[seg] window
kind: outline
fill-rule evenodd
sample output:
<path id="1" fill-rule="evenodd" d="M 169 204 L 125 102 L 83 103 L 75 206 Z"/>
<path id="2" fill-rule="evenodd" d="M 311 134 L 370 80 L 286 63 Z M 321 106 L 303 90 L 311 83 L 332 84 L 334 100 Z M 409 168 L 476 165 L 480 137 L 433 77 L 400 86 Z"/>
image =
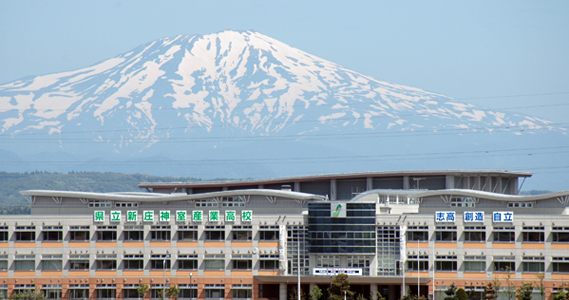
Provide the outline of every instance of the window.
<path id="1" fill-rule="evenodd" d="M 420 241 L 424 242 L 428 241 L 428 226 L 411 226 L 408 228 L 407 235 L 407 240 L 408 242 L 413 241 Z"/>
<path id="2" fill-rule="evenodd" d="M 197 226 L 179 226 L 178 229 L 178 241 L 197 241 L 198 239 L 198 233 Z"/>
<path id="3" fill-rule="evenodd" d="M 181 270 L 197 270 L 198 266 L 198 259 L 197 254 L 188 254 L 184 255 L 178 255 L 178 269 Z"/>
<path id="4" fill-rule="evenodd" d="M 117 259 L 116 261 L 117 255 L 115 254 L 98 254 L 97 257 L 96 264 L 97 270 L 116 270 L 117 268 Z"/>
<path id="5" fill-rule="evenodd" d="M 476 201 L 476 199 L 475 198 L 467 197 L 461 197 L 459 198 L 451 198 L 450 206 L 453 207 L 475 207 Z"/>
<path id="6" fill-rule="evenodd" d="M 494 271 L 497 272 L 515 272 L 515 257 L 513 256 L 506 256 L 504 257 L 494 257 L 493 266 L 494 264 Z"/>
<path id="7" fill-rule="evenodd" d="M 135 284 L 124 284 L 122 289 L 123 291 L 123 299 L 138 299 L 140 298 L 137 289 L 139 285 Z"/>
<path id="8" fill-rule="evenodd" d="M 353 268 L 361 268 L 362 270 L 362 275 L 367 276 L 371 275 L 370 274 L 370 259 L 369 257 L 356 255 L 352 255 L 347 257 L 347 263 L 348 267 Z"/>
<path id="9" fill-rule="evenodd" d="M 144 230 L 143 225 L 132 225 L 130 226 L 125 226 L 123 230 L 124 240 L 125 241 L 143 241 L 144 239 Z"/>
<path id="10" fill-rule="evenodd" d="M 569 257 L 552 257 L 552 268 L 554 273 L 569 273 Z"/>
<path id="11" fill-rule="evenodd" d="M 436 271 L 449 271 L 456 272 L 457 270 L 457 256 L 436 256 L 435 267 L 436 265 Z"/>
<path id="12" fill-rule="evenodd" d="M 205 236 L 205 240 L 208 241 L 224 241 L 225 239 L 225 226 L 205 226 L 205 232 L 204 230 Z"/>
<path id="13" fill-rule="evenodd" d="M 70 236 L 70 241 L 89 241 L 90 237 L 89 226 L 70 226 L 69 234 Z"/>
<path id="14" fill-rule="evenodd" d="M 223 254 L 206 254 L 204 257 L 204 262 L 205 270 L 225 270 L 225 255 Z"/>
<path id="15" fill-rule="evenodd" d="M 259 266 L 260 270 L 278 270 L 279 268 L 279 255 L 277 254 L 263 254 L 259 255 Z"/>
<path id="16" fill-rule="evenodd" d="M 144 268 L 144 258 L 143 254 L 125 254 L 123 259 L 124 269 L 125 270 L 143 270 Z"/>
<path id="17" fill-rule="evenodd" d="M 552 242 L 557 243 L 569 243 L 569 227 L 552 227 Z"/>
<path id="18" fill-rule="evenodd" d="M 232 240 L 237 241 L 251 241 L 252 239 L 252 226 L 233 226 L 232 236 Z"/>
<path id="19" fill-rule="evenodd" d="M 35 292 L 35 284 L 16 284 L 13 291 L 14 294 L 21 293 L 31 292 Z"/>
<path id="20" fill-rule="evenodd" d="M 251 270 L 252 268 L 252 255 L 250 254 L 235 254 L 234 253 L 232 262 L 233 264 L 233 270 Z"/>
<path id="21" fill-rule="evenodd" d="M 70 284 L 68 288 L 69 295 L 69 299 L 89 299 L 89 284 Z"/>
<path id="22" fill-rule="evenodd" d="M 238 196 L 237 197 L 233 197 L 231 198 L 227 197 L 223 197 L 222 200 L 222 206 L 225 207 L 243 207 L 245 206 L 245 202 L 243 201 L 242 197 Z"/>
<path id="23" fill-rule="evenodd" d="M 9 241 L 9 235 L 8 226 L 0 226 L 0 242 L 5 242 Z"/>
<path id="24" fill-rule="evenodd" d="M 195 206 L 198 207 L 217 207 L 219 206 L 218 202 L 212 199 L 207 199 L 205 200 L 196 200 L 195 202 Z"/>
<path id="25" fill-rule="evenodd" d="M 316 259 L 317 267 L 340 267 L 340 256 L 334 255 L 318 255 Z"/>
<path id="26" fill-rule="evenodd" d="M 44 254 L 42 257 L 42 271 L 62 271 L 62 255 L 60 254 Z"/>
<path id="27" fill-rule="evenodd" d="M 483 226 L 466 226 L 464 229 L 464 241 L 467 242 L 485 242 L 486 240 L 486 236 L 485 227 Z"/>
<path id="28" fill-rule="evenodd" d="M 224 299 L 225 297 L 224 292 L 225 294 L 225 285 L 223 284 L 205 284 L 204 288 L 205 296 L 206 299 Z"/>
<path id="29" fill-rule="evenodd" d="M 164 299 L 162 296 L 162 295 L 165 289 L 166 293 L 171 285 L 167 284 L 165 286 L 161 284 L 153 284 L 151 287 L 150 291 L 150 295 L 151 299 Z M 167 294 L 165 298 L 167 299 Z"/>
<path id="30" fill-rule="evenodd" d="M 0 299 L 8 299 L 8 285 L 6 284 L 0 284 Z"/>
<path id="31" fill-rule="evenodd" d="M 100 200 L 102 201 L 96 200 L 90 200 L 88 204 L 89 207 L 98 208 L 108 208 L 112 207 L 112 202 L 108 200 Z"/>
<path id="32" fill-rule="evenodd" d="M 62 241 L 63 237 L 63 231 L 62 226 L 44 226 L 43 229 L 43 241 L 54 241 L 58 242 Z"/>
<path id="33" fill-rule="evenodd" d="M 494 227 L 494 231 L 493 234 L 494 238 L 494 242 L 515 242 L 515 227 Z"/>
<path id="34" fill-rule="evenodd" d="M 167 270 L 171 269 L 171 264 L 170 255 L 168 254 L 153 254 L 151 255 L 150 264 L 150 268 L 154 270 L 162 270 L 166 269 Z"/>
<path id="35" fill-rule="evenodd" d="M 128 208 L 138 207 L 138 203 L 136 202 L 115 202 L 115 207 Z"/>
<path id="36" fill-rule="evenodd" d="M 457 235 L 456 226 L 438 226 L 437 225 L 435 234 L 436 236 L 436 241 L 441 242 L 456 242 L 457 240 Z"/>
<path id="37" fill-rule="evenodd" d="M 154 241 L 170 241 L 171 239 L 171 226 L 163 226 L 158 225 L 154 226 L 151 226 L 151 240 Z"/>
<path id="38" fill-rule="evenodd" d="M 35 255 L 33 254 L 17 254 L 19 255 L 15 255 L 14 265 L 15 271 L 35 271 Z"/>
<path id="39" fill-rule="evenodd" d="M 36 237 L 35 232 L 35 226 L 16 226 L 15 231 L 16 237 L 16 241 L 19 242 L 24 242 L 35 241 Z"/>
<path id="40" fill-rule="evenodd" d="M 114 284 L 97 284 L 96 289 L 96 299 L 116 299 L 116 285 Z"/>
<path id="41" fill-rule="evenodd" d="M 8 255 L 6 254 L 0 254 L 0 271 L 7 271 L 8 269 Z"/>
<path id="42" fill-rule="evenodd" d="M 96 231 L 98 241 L 116 241 L 117 239 L 117 226 L 97 226 L 97 233 Z"/>
<path id="43" fill-rule="evenodd" d="M 235 284 L 233 285 L 232 286 L 232 299 L 251 299 L 252 297 L 252 285 L 242 284 Z"/>
<path id="44" fill-rule="evenodd" d="M 510 202 L 506 205 L 509 207 L 514 208 L 531 208 L 533 207 L 533 203 L 529 202 Z"/>
<path id="45" fill-rule="evenodd" d="M 523 227 L 522 235 L 523 237 L 523 242 L 544 242 L 544 227 L 540 226 L 542 227 Z"/>
<path id="46" fill-rule="evenodd" d="M 544 257 L 523 257 L 523 263 L 522 261 L 523 268 L 523 272 L 544 273 L 545 269 Z"/>
<path id="47" fill-rule="evenodd" d="M 197 299 L 197 285 L 195 284 L 179 284 L 178 287 L 180 290 L 180 292 L 178 296 L 180 299 L 184 299 L 188 298 L 192 299 Z"/>
<path id="48" fill-rule="evenodd" d="M 70 254 L 69 257 L 70 270 L 89 270 L 89 264 L 90 266 L 89 259 L 89 254 Z"/>
<path id="49" fill-rule="evenodd" d="M 486 270 L 486 260 L 485 256 L 466 256 L 465 255 L 463 264 L 464 266 L 464 272 L 485 272 Z"/>
<path id="50" fill-rule="evenodd" d="M 428 256 L 419 256 L 415 255 L 413 256 L 408 256 L 407 261 L 407 266 L 409 271 L 429 271 Z"/>
<path id="51" fill-rule="evenodd" d="M 259 231 L 259 240 L 262 241 L 278 241 L 279 239 L 279 230 L 278 226 L 260 226 Z"/>
<path id="52" fill-rule="evenodd" d="M 60 284 L 44 284 L 41 289 L 43 296 L 44 294 L 45 299 L 61 299 L 62 297 L 62 285 Z"/>

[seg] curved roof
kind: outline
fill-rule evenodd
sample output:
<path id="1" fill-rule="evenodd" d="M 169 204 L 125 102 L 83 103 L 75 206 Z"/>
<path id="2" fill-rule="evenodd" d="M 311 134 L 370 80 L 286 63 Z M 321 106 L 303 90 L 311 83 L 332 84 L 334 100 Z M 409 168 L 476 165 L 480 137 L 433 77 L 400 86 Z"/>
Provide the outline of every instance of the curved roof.
<path id="1" fill-rule="evenodd" d="M 437 196 L 458 196 L 480 198 L 499 201 L 536 201 L 552 199 L 559 197 L 569 197 L 569 190 L 539 195 L 514 195 L 494 193 L 485 191 L 481 191 L 464 189 L 427 190 L 385 190 L 377 189 L 373 190 L 367 191 L 358 195 L 349 201 L 358 201 L 368 196 L 376 194 L 379 195 L 393 195 L 408 196 L 416 198 L 421 198 Z"/>
<path id="2" fill-rule="evenodd" d="M 63 191 L 41 190 L 31 190 L 21 191 L 20 194 L 27 196 L 61 197 L 100 200 L 125 201 L 154 202 L 192 200 L 205 199 L 217 197 L 227 197 L 247 195 L 254 195 L 278 197 L 302 200 L 321 200 L 326 197 L 323 196 L 305 193 L 278 190 L 260 189 L 247 189 L 243 190 L 237 190 L 225 191 L 197 194 L 181 194 L 183 193 L 173 194 L 145 193 L 103 193 L 83 192 Z"/>
<path id="3" fill-rule="evenodd" d="M 482 175 L 482 176 L 527 177 L 531 177 L 533 173 L 527 172 L 515 172 L 504 170 L 415 170 L 410 171 L 394 171 L 372 172 L 339 173 L 333 174 L 324 174 L 301 176 L 263 179 L 232 180 L 220 181 L 175 182 L 168 182 L 140 183 L 138 187 L 145 188 L 174 188 L 193 187 L 191 188 L 208 187 L 239 186 L 251 185 L 274 184 L 284 184 L 292 182 L 300 182 L 335 179 L 347 179 L 367 177 L 390 177 L 413 176 L 435 176 L 452 175 L 459 176 L 463 175 L 472 176 Z"/>

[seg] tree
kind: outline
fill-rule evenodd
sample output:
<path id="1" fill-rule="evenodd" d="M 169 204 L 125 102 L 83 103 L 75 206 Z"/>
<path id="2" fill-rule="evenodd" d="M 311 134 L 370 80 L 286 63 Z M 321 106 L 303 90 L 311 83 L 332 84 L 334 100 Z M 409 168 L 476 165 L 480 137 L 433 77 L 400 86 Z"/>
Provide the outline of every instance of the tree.
<path id="1" fill-rule="evenodd" d="M 492 300 L 496 299 L 496 291 L 493 283 L 491 282 L 490 281 L 486 287 L 484 287 L 484 299 L 487 300 Z"/>
<path id="2" fill-rule="evenodd" d="M 350 286 L 348 278 L 348 275 L 344 274 L 338 274 L 334 278 L 330 287 L 328 290 L 329 294 L 329 300 L 343 300 L 345 295 L 347 300 L 353 300 L 354 292 L 350 290 Z"/>
<path id="3" fill-rule="evenodd" d="M 531 300 L 532 298 L 533 285 L 530 283 L 523 283 L 523 285 L 519 288 L 517 289 L 516 294 L 516 298 L 519 300 Z"/>
<path id="4" fill-rule="evenodd" d="M 358 300 L 367 300 L 362 294 L 358 294 L 357 299 Z"/>
<path id="5" fill-rule="evenodd" d="M 38 290 L 25 290 L 25 291 L 17 293 L 13 293 L 9 298 L 11 300 L 45 300 L 45 296 Z"/>
<path id="6" fill-rule="evenodd" d="M 557 294 L 556 293 L 553 297 L 553 300 L 567 300 L 569 299 L 569 295 L 566 291 L 565 289 L 560 289 Z"/>
<path id="7" fill-rule="evenodd" d="M 471 283 L 468 290 L 466 291 L 469 300 L 473 300 L 477 299 L 477 295 L 476 294 L 475 289 L 472 283 Z"/>
<path id="8" fill-rule="evenodd" d="M 539 280 L 539 284 L 535 283 L 535 286 L 538 287 L 540 292 L 541 298 L 540 300 L 545 300 L 545 295 L 544 280 L 545 275 L 542 272 L 541 274 L 537 274 L 536 276 Z"/>
<path id="9" fill-rule="evenodd" d="M 468 296 L 466 292 L 463 288 L 459 288 L 456 292 L 455 296 L 457 300 L 468 300 Z"/>
<path id="10" fill-rule="evenodd" d="M 323 295 L 322 291 L 318 286 L 314 286 L 310 293 L 309 294 L 309 298 L 312 300 L 319 300 L 322 296 Z"/>
<path id="11" fill-rule="evenodd" d="M 145 294 L 149 291 L 149 286 L 143 283 L 141 283 L 137 288 L 137 293 L 138 291 L 139 298 L 144 298 Z"/>
<path id="12" fill-rule="evenodd" d="M 444 299 L 445 300 L 457 300 L 456 295 L 455 296 L 457 289 L 453 282 L 446 291 L 445 289 L 444 293 L 447 295 Z"/>
<path id="13" fill-rule="evenodd" d="M 376 300 L 386 300 L 386 298 L 382 296 L 383 295 L 379 292 L 376 292 Z M 370 300 L 371 300 L 375 299 L 373 298 L 373 294 L 371 291 L 370 294 Z"/>
<path id="14" fill-rule="evenodd" d="M 515 298 L 516 294 L 515 287 L 513 287 L 513 283 L 511 282 L 512 272 L 511 268 L 508 266 L 506 266 L 506 289 L 506 293 L 508 297 L 508 300 L 512 300 Z"/>
<path id="15" fill-rule="evenodd" d="M 166 292 L 166 293 L 171 299 L 173 296 L 174 300 L 176 300 L 178 297 L 179 292 L 180 294 L 180 289 L 174 284 L 175 285 L 171 285 Z"/>

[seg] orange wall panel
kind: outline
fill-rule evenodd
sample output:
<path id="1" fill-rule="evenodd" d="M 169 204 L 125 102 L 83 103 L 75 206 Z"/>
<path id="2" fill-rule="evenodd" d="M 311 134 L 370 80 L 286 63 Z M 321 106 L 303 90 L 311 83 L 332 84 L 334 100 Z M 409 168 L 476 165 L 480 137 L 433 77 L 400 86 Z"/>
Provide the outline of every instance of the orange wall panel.
<path id="1" fill-rule="evenodd" d="M 123 242 L 123 247 L 144 247 L 144 242 L 140 241 L 133 242 L 131 241 L 127 241 Z"/>
<path id="2" fill-rule="evenodd" d="M 117 271 L 96 271 L 96 276 L 115 276 L 117 275 Z"/>
<path id="3" fill-rule="evenodd" d="M 69 270 L 68 275 L 72 277 L 76 276 L 81 277 L 89 276 L 90 272 L 88 271 L 70 271 Z"/>
<path id="4" fill-rule="evenodd" d="M 197 248 L 198 246 L 198 242 L 179 241 L 177 243 L 178 248 L 179 247 L 186 247 Z"/>
<path id="5" fill-rule="evenodd" d="M 204 243 L 204 247 L 225 247 L 225 241 L 205 241 Z"/>
<path id="6" fill-rule="evenodd" d="M 99 248 L 106 248 L 104 247 L 111 248 L 116 248 L 117 246 L 117 242 L 96 242 L 96 247 Z"/>
<path id="7" fill-rule="evenodd" d="M 63 271 L 42 271 L 41 274 L 43 276 L 62 276 Z"/>
<path id="8" fill-rule="evenodd" d="M 231 244 L 232 247 L 252 247 L 252 242 L 248 241 L 232 241 Z"/>
<path id="9" fill-rule="evenodd" d="M 442 278 L 457 278 L 457 273 L 455 272 L 437 272 L 436 271 L 435 276 L 437 279 Z"/>
<path id="10" fill-rule="evenodd" d="M 419 244 L 419 247 L 422 248 L 429 248 L 429 243 L 427 242 L 418 242 L 420 243 L 414 242 L 407 242 L 406 245 L 407 248 L 417 248 L 417 244 Z M 456 247 L 457 246 L 453 247 L 456 248 Z"/>
<path id="11" fill-rule="evenodd" d="M 90 247 L 90 242 L 69 242 L 68 244 L 70 248 L 73 248 L 86 247 L 86 248 Z"/>
<path id="12" fill-rule="evenodd" d="M 551 243 L 551 249 L 558 249 L 569 250 L 569 243 Z"/>
<path id="13" fill-rule="evenodd" d="M 484 272 L 464 272 L 463 275 L 464 278 L 486 278 L 486 273 Z"/>
<path id="14" fill-rule="evenodd" d="M 266 270 L 262 271 L 258 271 L 258 275 L 261 276 L 277 276 L 279 275 L 279 271 L 269 271 Z"/>
<path id="15" fill-rule="evenodd" d="M 34 271 L 14 271 L 14 276 L 17 277 L 24 277 L 35 276 L 36 272 Z"/>
<path id="16" fill-rule="evenodd" d="M 522 243 L 522 249 L 545 249 L 545 244 L 543 243 Z"/>
<path id="17" fill-rule="evenodd" d="M 515 243 L 493 243 L 492 246 L 492 248 L 499 249 L 515 249 Z"/>
<path id="18" fill-rule="evenodd" d="M 225 276 L 225 271 L 221 270 L 222 271 L 204 271 L 204 276 Z"/>
<path id="19" fill-rule="evenodd" d="M 151 241 L 150 243 L 150 247 L 171 247 L 171 242 L 167 241 Z"/>
<path id="20" fill-rule="evenodd" d="M 8 248 L 9 243 L 7 242 L 0 242 L 0 248 Z"/>
<path id="21" fill-rule="evenodd" d="M 35 240 L 34 242 L 15 242 L 14 245 L 15 248 L 35 248 L 36 246 Z"/>
<path id="22" fill-rule="evenodd" d="M 142 276 L 144 275 L 144 271 L 142 270 L 138 271 L 123 271 L 123 276 Z"/>
<path id="23" fill-rule="evenodd" d="M 42 247 L 45 248 L 62 248 L 63 246 L 63 242 L 42 242 Z"/>
<path id="24" fill-rule="evenodd" d="M 457 248 L 457 243 L 455 242 L 436 242 L 435 244 L 435 248 Z"/>
<path id="25" fill-rule="evenodd" d="M 231 276 L 252 276 L 252 271 L 231 271 Z"/>
<path id="26" fill-rule="evenodd" d="M 463 248 L 476 249 L 482 249 L 486 248 L 486 243 L 484 242 L 464 242 L 463 244 Z"/>
<path id="27" fill-rule="evenodd" d="M 272 242 L 274 241 L 259 241 L 258 243 L 258 247 L 276 248 L 278 248 L 279 244 L 279 242 L 278 241 Z"/>

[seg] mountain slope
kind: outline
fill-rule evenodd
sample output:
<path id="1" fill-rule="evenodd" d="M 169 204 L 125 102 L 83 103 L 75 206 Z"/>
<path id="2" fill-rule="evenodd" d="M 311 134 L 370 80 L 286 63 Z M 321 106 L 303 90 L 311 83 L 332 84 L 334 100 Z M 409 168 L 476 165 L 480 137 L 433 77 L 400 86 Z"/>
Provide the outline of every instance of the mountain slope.
<path id="1" fill-rule="evenodd" d="M 437 151 L 465 147 L 457 144 L 457 136 L 469 135 L 459 143 L 479 144 L 489 144 L 490 148 L 512 141 L 520 143 L 513 135 L 529 136 L 523 143 L 530 145 L 551 139 L 551 134 L 564 137 L 564 131 L 547 121 L 532 117 L 491 111 L 416 88 L 379 81 L 306 53 L 256 32 L 226 31 L 207 35 L 185 35 L 160 39 L 94 65 L 77 70 L 22 79 L 0 86 L 0 148 L 32 161 L 33 154 L 41 158 L 36 167 L 74 162 L 78 164 L 89 160 L 110 159 L 108 170 L 126 172 L 113 165 L 113 159 L 134 161 L 158 156 L 168 159 L 194 158 L 202 160 L 269 157 L 277 149 L 283 159 L 293 159 L 304 152 L 318 158 L 318 149 L 325 148 L 329 156 L 377 155 L 380 147 L 402 148 L 397 153 L 411 153 L 411 146 L 422 140 L 425 150 Z M 223 176 L 228 172 L 235 173 L 241 166 L 227 163 L 213 176 Z M 259 172 L 279 174 L 278 168 L 272 171 L 259 162 Z M 366 140 L 342 142 L 344 138 L 360 137 Z M 337 172 L 352 166 L 334 165 Z M 209 166 L 207 172 L 212 173 L 215 167 Z"/>

